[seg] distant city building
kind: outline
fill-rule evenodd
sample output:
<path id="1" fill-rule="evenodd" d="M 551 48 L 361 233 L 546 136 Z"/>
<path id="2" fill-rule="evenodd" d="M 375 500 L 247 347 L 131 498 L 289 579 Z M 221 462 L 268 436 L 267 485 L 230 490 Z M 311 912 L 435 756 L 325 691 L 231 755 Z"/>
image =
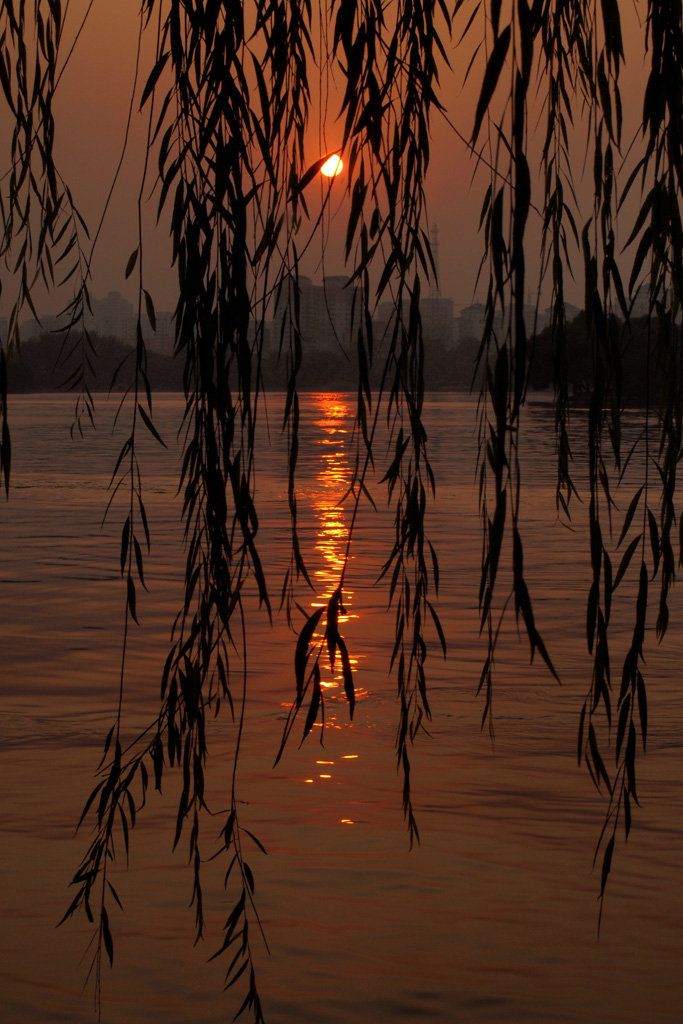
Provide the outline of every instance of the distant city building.
<path id="1" fill-rule="evenodd" d="M 426 343 L 439 343 L 449 347 L 454 347 L 457 342 L 452 300 L 438 296 L 429 296 L 420 298 L 420 313 L 422 325 L 423 336 Z M 376 333 L 379 339 L 390 333 L 394 321 L 395 307 L 392 302 L 386 301 L 379 305 L 373 322 Z M 402 305 L 402 313 L 405 323 L 409 320 L 410 300 L 405 299 Z"/>
<path id="2" fill-rule="evenodd" d="M 85 309 L 84 324 L 87 330 L 104 338 L 110 337 L 131 345 L 136 343 L 137 318 L 134 306 L 119 291 L 111 291 L 104 299 L 90 298 L 91 310 Z M 150 350 L 169 356 L 173 354 L 174 340 L 174 314 L 166 311 L 156 312 L 156 331 L 153 331 L 145 311 L 141 319 L 143 339 Z M 70 322 L 68 316 L 62 314 L 58 316 L 44 315 L 39 322 L 35 320 L 28 320 L 21 324 L 22 338 L 29 340 L 45 333 L 56 333 L 65 330 Z"/>
<path id="3" fill-rule="evenodd" d="M 478 302 L 463 308 L 457 321 L 457 334 L 458 342 L 468 339 L 480 339 L 483 335 L 487 315 L 485 304 Z M 524 309 L 524 318 L 526 329 L 529 335 L 533 333 L 538 334 L 550 325 L 551 317 L 551 310 L 549 306 L 544 310 L 537 309 L 533 303 L 526 303 Z M 510 322 L 504 319 L 501 313 L 497 311 L 493 320 L 493 330 L 500 337 L 505 326 Z M 567 321 L 574 319 L 581 310 L 569 303 L 565 303 L 565 316 Z"/>
<path id="4" fill-rule="evenodd" d="M 468 339 L 482 339 L 487 317 L 486 306 L 479 301 L 463 308 L 457 322 L 457 330 L 458 344 Z M 503 317 L 499 312 L 494 315 L 493 328 L 498 335 L 502 332 L 503 324 Z"/>
<path id="5" fill-rule="evenodd" d="M 351 286 L 349 278 L 341 275 L 324 277 L 322 285 L 316 285 L 306 276 L 300 275 L 297 281 L 290 279 L 290 293 L 283 287 L 275 312 L 270 336 L 274 345 L 279 347 L 281 338 L 286 342 L 288 331 L 295 321 L 297 305 L 302 344 L 322 351 L 348 347 L 354 332 L 361 322 L 361 314 L 358 290 Z"/>
<path id="6" fill-rule="evenodd" d="M 453 303 L 450 299 L 439 296 L 431 297 L 421 299 L 420 306 L 423 333 L 426 341 L 439 341 L 450 347 L 455 343 L 453 308 Z"/>
<path id="7" fill-rule="evenodd" d="M 439 251 L 440 247 L 438 226 L 435 222 L 430 229 L 430 246 L 433 263 L 433 272 L 430 276 L 429 287 L 429 294 L 421 296 L 419 305 L 422 330 L 424 341 L 441 344 L 452 349 L 457 343 L 457 335 L 453 313 L 453 300 L 441 297 L 440 282 Z M 377 336 L 380 340 L 390 335 L 395 315 L 395 304 L 389 300 L 379 304 L 373 323 Z M 408 322 L 410 310 L 410 298 L 405 298 L 402 303 L 402 313 L 404 324 Z"/>
<path id="8" fill-rule="evenodd" d="M 23 321 L 20 326 L 22 340 L 30 340 L 46 333 L 57 333 L 68 326 L 68 317 L 45 314 L 40 321 L 33 319 Z"/>
<path id="9" fill-rule="evenodd" d="M 112 291 L 103 299 L 91 298 L 92 313 L 86 309 L 84 321 L 88 331 L 96 332 L 103 337 L 112 337 L 132 343 L 135 339 L 136 329 L 136 320 L 133 305 L 117 291 Z"/>
<path id="10" fill-rule="evenodd" d="M 152 350 L 166 356 L 173 356 L 175 341 L 175 314 L 169 311 L 157 311 L 156 316 L 156 331 L 153 332 L 148 322 L 147 317 L 143 317 L 143 337 L 148 347 Z"/>
<path id="11" fill-rule="evenodd" d="M 348 278 L 343 275 L 324 277 L 322 292 L 325 310 L 327 314 L 334 342 L 346 349 L 361 321 L 360 294 L 358 288 L 352 287 Z"/>

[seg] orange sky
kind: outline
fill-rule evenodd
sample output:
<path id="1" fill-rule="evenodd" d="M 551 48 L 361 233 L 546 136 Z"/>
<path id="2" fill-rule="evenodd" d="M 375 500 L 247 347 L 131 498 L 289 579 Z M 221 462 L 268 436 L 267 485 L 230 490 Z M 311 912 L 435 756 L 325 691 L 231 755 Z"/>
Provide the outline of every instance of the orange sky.
<path id="1" fill-rule="evenodd" d="M 133 81 L 137 35 L 138 0 L 117 0 L 116 4 L 97 0 L 78 46 L 60 86 L 58 107 L 57 151 L 64 174 L 91 230 L 95 229 L 122 146 L 127 108 Z M 468 150 L 438 114 L 434 115 L 432 138 L 432 159 L 427 184 L 430 223 L 436 222 L 440 230 L 440 264 L 442 293 L 454 299 L 456 309 L 471 302 L 482 244 L 477 232 L 481 200 L 488 183 L 485 173 L 471 185 L 473 165 Z M 144 149 L 144 117 L 134 118 L 129 148 L 113 203 L 101 237 L 93 267 L 92 293 L 98 297 L 115 288 L 135 301 L 135 282 L 123 280 L 128 255 L 136 246 L 135 205 Z M 475 69 L 464 89 L 462 83 L 466 53 L 452 43 L 447 46 L 454 71 L 442 71 L 442 90 L 449 117 L 465 137 L 470 135 L 481 76 Z M 144 274 L 158 310 L 174 306 L 175 278 L 170 268 L 166 226 L 162 225 L 149 241 Z M 341 186 L 334 208 L 339 211 L 331 226 L 323 269 L 320 263 L 320 245 L 313 247 L 303 270 L 318 279 L 324 273 L 344 273 L 343 244 L 346 200 Z M 622 17 L 628 20 L 625 35 L 630 72 L 621 78 L 627 112 L 639 113 L 642 70 L 636 8 L 624 4 Z M 87 4 L 85 0 L 71 0 L 72 30 Z M 62 302 L 55 298 L 38 300 L 41 308 L 55 313 Z M 331 121 L 327 127 L 332 146 L 341 128 Z M 148 203 L 149 226 L 152 230 L 157 202 Z M 567 297 L 579 303 L 581 291 L 580 287 Z M 576 174 L 580 174 L 583 148 L 577 158 Z M 465 22 L 459 22 L 453 38 L 457 39 Z M 311 151 L 311 163 L 320 155 Z"/>

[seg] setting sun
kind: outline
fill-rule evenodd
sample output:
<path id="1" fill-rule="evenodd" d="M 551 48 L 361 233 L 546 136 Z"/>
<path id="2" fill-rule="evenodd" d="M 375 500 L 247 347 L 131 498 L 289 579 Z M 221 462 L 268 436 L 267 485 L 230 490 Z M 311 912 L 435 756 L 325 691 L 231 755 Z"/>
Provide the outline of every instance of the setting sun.
<path id="1" fill-rule="evenodd" d="M 339 155 L 333 154 L 323 165 L 321 168 L 321 173 L 330 178 L 339 175 L 343 169 L 343 163 Z"/>

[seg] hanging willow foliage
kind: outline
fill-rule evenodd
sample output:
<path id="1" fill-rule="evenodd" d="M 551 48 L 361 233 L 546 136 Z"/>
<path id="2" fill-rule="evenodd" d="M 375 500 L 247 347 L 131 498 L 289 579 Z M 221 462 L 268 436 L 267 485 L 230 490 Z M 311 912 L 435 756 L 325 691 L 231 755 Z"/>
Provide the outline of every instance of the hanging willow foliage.
<path id="1" fill-rule="evenodd" d="M 491 728 L 496 646 L 503 617 L 511 609 L 552 676 L 557 674 L 536 622 L 524 566 L 520 437 L 534 346 L 524 315 L 530 223 L 540 224 L 541 284 L 551 292 L 558 510 L 567 518 L 577 493 L 569 429 L 571 403 L 565 321 L 565 274 L 583 259 L 586 323 L 592 354 L 588 423 L 589 546 L 592 581 L 587 598 L 586 637 L 594 668 L 579 721 L 578 756 L 609 800 L 596 855 L 601 858 L 600 909 L 618 835 L 630 830 L 638 751 L 647 734 L 646 682 L 642 670 L 650 592 L 658 588 L 657 638 L 668 629 L 668 595 L 676 575 L 676 473 L 683 442 L 680 329 L 683 259 L 680 201 L 683 172 L 683 32 L 680 5 L 647 0 L 646 43 L 649 65 L 640 136 L 624 161 L 619 76 L 625 62 L 618 0 L 459 0 L 452 11 L 442 0 L 335 0 L 328 6 L 293 0 L 142 0 L 139 31 L 154 39 L 155 60 L 132 93 L 148 123 L 147 158 L 138 201 L 138 243 L 125 270 L 139 281 L 135 384 L 122 411 L 131 425 L 113 473 L 113 492 L 127 495 L 119 564 L 126 591 L 119 707 L 83 817 L 94 824 L 94 837 L 73 880 L 76 893 L 64 918 L 82 909 L 95 928 L 93 969 L 99 998 L 103 957 L 114 958 L 108 907 L 119 899 L 108 877 L 116 836 L 126 845 L 152 779 L 158 789 L 168 768 L 179 767 L 182 780 L 175 839 L 189 841 L 197 938 L 204 928 L 201 880 L 207 720 L 226 704 L 239 720 L 231 792 L 219 850 L 235 897 L 225 927 L 226 984 L 247 982 L 241 1012 L 262 1020 L 251 940 L 257 917 L 249 851 L 261 844 L 243 825 L 235 784 L 248 684 L 243 593 L 254 584 L 266 615 L 271 613 L 269 582 L 259 554 L 255 454 L 266 316 L 280 309 L 280 347 L 288 378 L 284 423 L 288 444 L 291 559 L 281 596 L 294 617 L 297 587 L 309 581 L 297 534 L 296 480 L 302 338 L 299 303 L 299 256 L 324 218 L 311 224 L 305 197 L 324 160 L 310 160 L 308 139 L 319 95 L 338 95 L 350 201 L 344 254 L 356 296 L 357 420 L 360 443 L 351 489 L 356 523 L 380 415 L 387 419 L 393 450 L 384 477 L 394 510 L 395 533 L 383 567 L 396 620 L 392 664 L 398 692 L 397 756 L 404 777 L 403 806 L 411 840 L 418 834 L 410 793 L 410 746 L 429 713 L 425 634 L 433 629 L 446 650 L 435 606 L 440 570 L 425 524 L 434 484 L 422 419 L 424 388 L 420 296 L 435 271 L 426 228 L 425 193 L 432 118 L 442 114 L 438 76 L 451 72 L 446 46 L 460 59 L 465 78 L 478 68 L 482 79 L 468 146 L 490 180 L 482 209 L 486 319 L 479 356 L 484 372 L 479 406 L 482 567 L 478 609 L 486 648 L 480 682 L 484 720 Z M 19 319 L 38 281 L 73 288 L 65 346 L 77 395 L 75 424 L 94 414 L 88 381 L 93 350 L 83 324 L 93 246 L 55 161 L 53 100 L 67 61 L 61 0 L 4 0 L 0 12 L 0 84 L 13 127 L 9 168 L 2 182 L 0 254 L 8 271 L 9 328 L 0 342 L 0 471 L 9 494 L 11 462 L 6 357 L 19 343 Z M 122 747 L 127 643 L 150 541 L 137 454 L 141 429 L 163 444 L 155 426 L 142 329 L 143 312 L 155 324 L 154 304 L 146 286 L 142 205 L 155 179 L 160 212 L 168 216 L 178 285 L 175 352 L 184 365 L 185 408 L 181 486 L 186 544 L 185 598 L 173 627 L 157 718 L 133 745 Z M 635 453 L 621 451 L 622 354 L 629 341 L 629 315 L 640 288 L 648 292 L 648 366 L 661 368 L 661 394 L 650 385 L 644 431 L 635 444 L 646 453 L 644 474 L 617 529 L 620 563 L 613 567 L 612 529 L 618 513 L 612 490 Z M 344 569 L 329 603 L 302 621 L 294 654 L 294 698 L 279 754 L 300 717 L 305 736 L 322 713 L 321 660 L 340 658 L 351 715 L 355 701 L 349 654 L 339 629 Z M 613 691 L 609 643 L 611 605 L 622 579 L 637 576 L 632 640 Z M 616 223 L 625 198 L 641 189 L 627 245 L 628 281 L 617 265 Z M 582 220 L 573 169 L 584 164 L 593 168 L 593 209 Z M 373 335 L 373 311 L 389 298 L 395 311 L 383 346 Z M 542 95 L 546 132 L 530 131 L 530 104 Z M 510 543 L 511 589 L 503 593 L 498 571 Z M 381 361 L 381 391 L 371 392 L 370 368 Z M 450 45 L 455 26 L 461 49 Z"/>

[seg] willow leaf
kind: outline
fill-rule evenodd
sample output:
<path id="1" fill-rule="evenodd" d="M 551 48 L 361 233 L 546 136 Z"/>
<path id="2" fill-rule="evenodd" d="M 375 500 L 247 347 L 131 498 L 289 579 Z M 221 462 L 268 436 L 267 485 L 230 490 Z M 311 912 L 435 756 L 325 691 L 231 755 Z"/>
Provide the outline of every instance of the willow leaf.
<path id="1" fill-rule="evenodd" d="M 476 142 L 484 115 L 488 109 L 489 105 L 494 93 L 508 52 L 511 36 L 511 26 L 507 24 L 496 40 L 487 65 L 477 106 L 475 116 L 474 126 L 471 138 L 472 145 Z"/>

